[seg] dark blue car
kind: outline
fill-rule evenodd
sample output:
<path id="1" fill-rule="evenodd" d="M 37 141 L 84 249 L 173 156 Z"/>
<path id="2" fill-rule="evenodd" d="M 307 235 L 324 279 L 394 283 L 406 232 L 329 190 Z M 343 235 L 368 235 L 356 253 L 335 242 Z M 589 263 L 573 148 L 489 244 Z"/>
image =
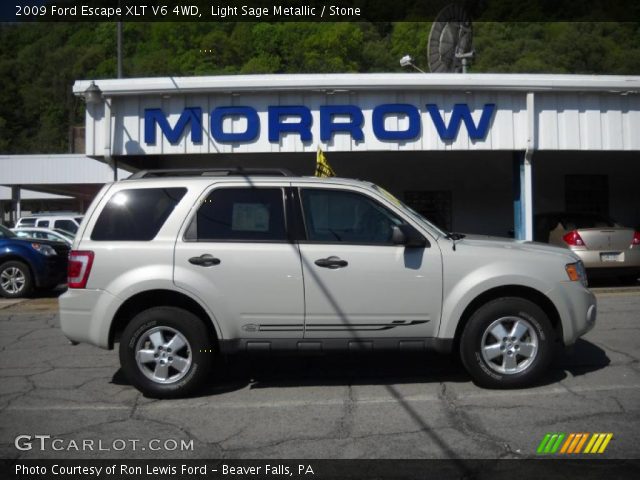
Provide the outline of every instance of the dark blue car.
<path id="1" fill-rule="evenodd" d="M 70 248 L 64 243 L 38 239 L 20 238 L 4 226 L 0 225 L 0 296 L 10 298 L 17 298 L 27 296 L 36 288 L 53 288 L 59 284 L 66 282 L 68 257 Z"/>

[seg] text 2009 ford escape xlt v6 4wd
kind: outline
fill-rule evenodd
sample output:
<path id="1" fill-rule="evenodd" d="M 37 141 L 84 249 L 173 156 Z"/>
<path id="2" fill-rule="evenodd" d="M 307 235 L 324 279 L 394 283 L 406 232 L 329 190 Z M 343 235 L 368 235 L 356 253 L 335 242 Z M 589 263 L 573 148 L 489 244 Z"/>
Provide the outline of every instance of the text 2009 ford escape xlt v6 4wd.
<path id="1" fill-rule="evenodd" d="M 297 177 L 263 171 L 170 172 L 150 171 L 104 186 L 86 214 L 70 255 L 68 290 L 60 299 L 62 330 L 69 339 L 111 349 L 118 340 L 122 367 L 129 380 L 147 396 L 172 397 L 188 394 L 206 379 L 216 352 L 273 351 L 323 352 L 339 350 L 381 350 L 432 349 L 457 353 L 477 384 L 492 387 L 516 387 L 530 384 L 549 364 L 556 345 L 570 345 L 595 324 L 596 300 L 587 288 L 583 265 L 570 250 L 539 244 L 444 233 L 380 187 L 366 182 L 335 178 L 326 179 Z"/>

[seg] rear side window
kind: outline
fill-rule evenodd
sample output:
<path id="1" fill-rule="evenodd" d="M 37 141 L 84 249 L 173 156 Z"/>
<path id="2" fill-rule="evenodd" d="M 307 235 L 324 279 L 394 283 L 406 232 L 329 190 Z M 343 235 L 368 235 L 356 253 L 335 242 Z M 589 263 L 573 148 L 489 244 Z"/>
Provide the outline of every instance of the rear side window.
<path id="1" fill-rule="evenodd" d="M 164 223 L 186 192 L 187 188 L 151 188 L 149 189 L 136 189 L 122 190 L 114 194 L 99 215 L 91 235 L 91 240 L 104 241 L 148 241 L 154 238 Z"/>
<path id="2" fill-rule="evenodd" d="M 72 233 L 76 233 L 78 229 L 78 226 L 71 220 L 56 220 L 53 228 L 57 228 L 62 229 L 68 231 Z"/>
<path id="3" fill-rule="evenodd" d="M 48 228 L 50 223 L 49 220 L 39 220 L 36 222 L 36 226 L 39 227 L 44 228 Z"/>
<path id="4" fill-rule="evenodd" d="M 214 190 L 201 205 L 186 235 L 187 239 L 203 241 L 283 241 L 287 238 L 284 218 L 283 195 L 283 190 L 279 188 L 223 188 Z"/>

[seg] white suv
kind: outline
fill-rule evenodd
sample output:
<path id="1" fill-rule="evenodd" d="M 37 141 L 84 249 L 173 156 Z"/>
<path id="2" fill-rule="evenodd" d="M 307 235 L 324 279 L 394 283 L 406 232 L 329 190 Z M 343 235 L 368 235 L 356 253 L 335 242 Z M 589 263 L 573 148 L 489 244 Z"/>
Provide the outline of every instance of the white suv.
<path id="1" fill-rule="evenodd" d="M 41 228 L 60 229 L 75 234 L 77 231 L 83 219 L 83 215 L 79 214 L 72 214 L 68 215 L 58 214 L 34 214 L 36 215 L 21 217 L 18 221 L 15 227 L 16 229 L 29 228 Z"/>
<path id="2" fill-rule="evenodd" d="M 68 339 L 110 349 L 118 341 L 122 368 L 132 384 L 148 396 L 173 397 L 190 393 L 206 379 L 217 355 L 234 352 L 306 352 L 403 350 L 434 350 L 458 354 L 474 381 L 487 387 L 518 387 L 532 383 L 547 367 L 557 346 L 568 346 L 595 325 L 596 299 L 587 288 L 583 266 L 573 252 L 548 245 L 445 233 L 382 189 L 368 182 L 336 178 L 320 179 L 257 171 L 220 171 L 173 173 L 148 171 L 104 187 L 89 208 L 70 253 L 68 290 L 60 299 L 61 327 Z"/>

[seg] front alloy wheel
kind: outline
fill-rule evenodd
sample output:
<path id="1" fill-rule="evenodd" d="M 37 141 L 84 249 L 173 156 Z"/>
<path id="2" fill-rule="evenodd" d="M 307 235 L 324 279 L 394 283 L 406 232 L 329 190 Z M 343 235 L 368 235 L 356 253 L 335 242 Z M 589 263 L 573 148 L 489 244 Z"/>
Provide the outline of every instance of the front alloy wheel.
<path id="1" fill-rule="evenodd" d="M 32 286 L 32 281 L 29 269 L 24 263 L 17 261 L 10 261 L 0 265 L 0 296 L 8 298 L 18 298 L 26 296 L 31 292 Z"/>
<path id="2" fill-rule="evenodd" d="M 463 331 L 460 341 L 460 353 L 463 364 L 476 383 L 482 386 L 497 388 L 513 388 L 531 385 L 545 371 L 552 359 L 554 351 L 555 332 L 545 312 L 538 305 L 527 299 L 516 297 L 503 297 L 491 301 L 480 307 L 472 314 Z"/>
<path id="3" fill-rule="evenodd" d="M 513 374 L 525 371 L 535 359 L 538 351 L 538 337 L 533 327 L 527 320 L 517 317 L 503 317 L 493 322 L 486 328 L 482 340 L 482 356 L 487 365 L 498 373 L 505 374 Z"/>

